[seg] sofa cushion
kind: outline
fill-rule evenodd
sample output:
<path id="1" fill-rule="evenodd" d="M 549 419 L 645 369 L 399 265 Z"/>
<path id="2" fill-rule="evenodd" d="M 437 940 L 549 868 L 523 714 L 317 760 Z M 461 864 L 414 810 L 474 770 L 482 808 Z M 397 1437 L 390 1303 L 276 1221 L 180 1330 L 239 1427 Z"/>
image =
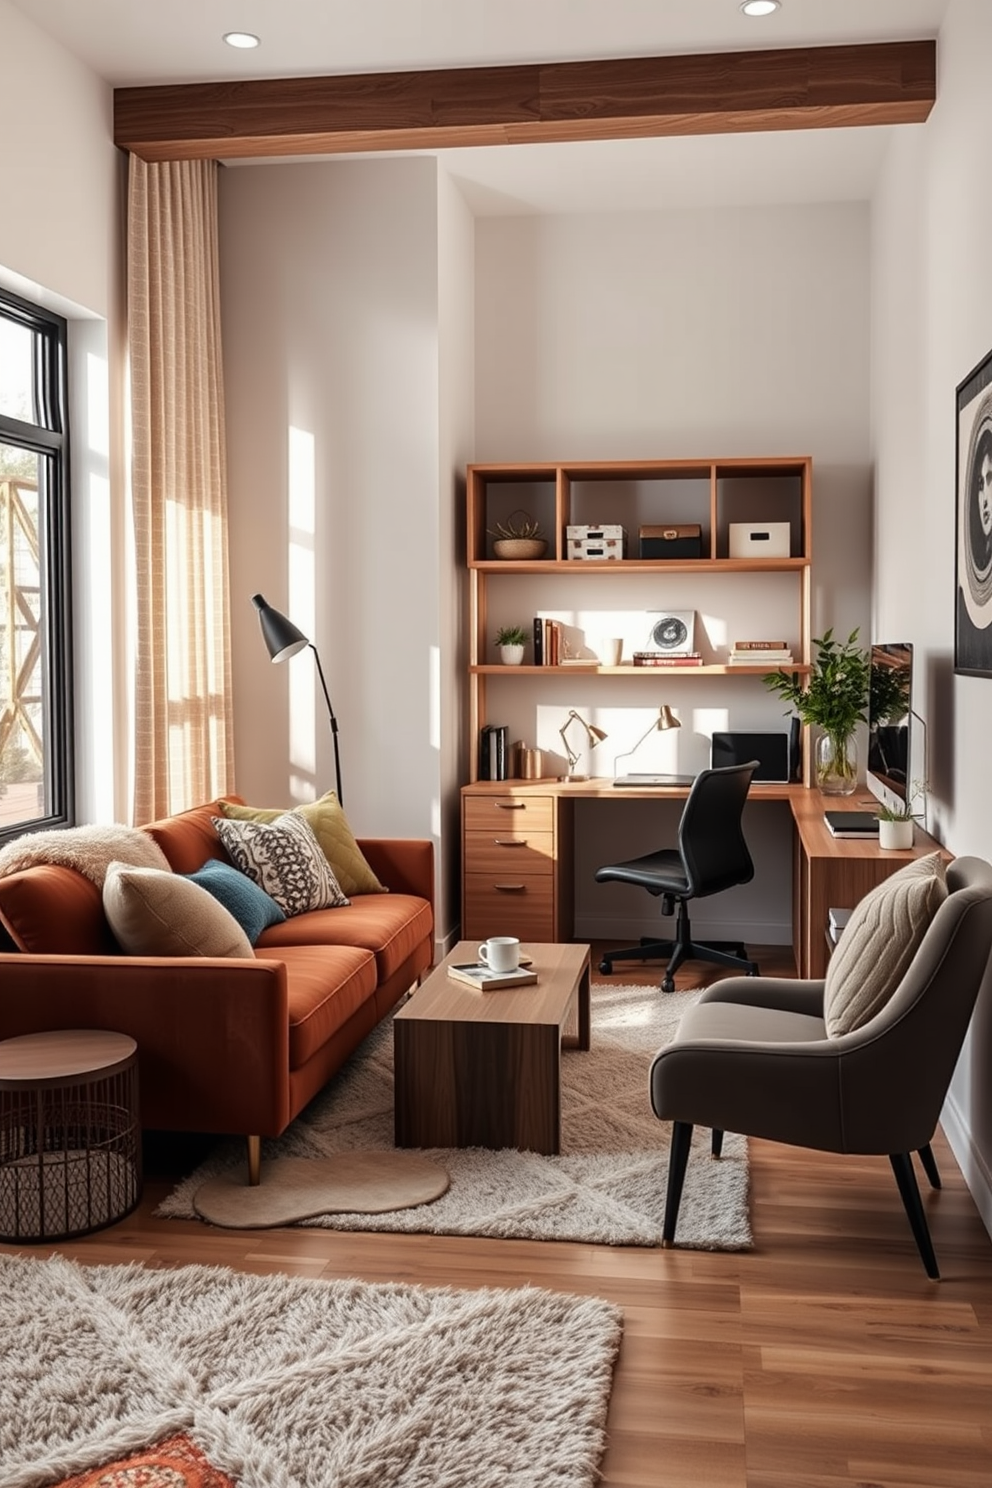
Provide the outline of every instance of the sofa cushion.
<path id="1" fill-rule="evenodd" d="M 344 893 L 349 896 L 362 893 L 388 893 L 361 852 L 335 792 L 331 790 L 318 800 L 292 808 L 292 814 L 302 816 L 311 827 Z M 271 822 L 287 814 L 290 808 L 258 808 L 223 800 L 220 807 L 224 816 L 231 819 Z"/>
<path id="2" fill-rule="evenodd" d="M 19 950 L 36 954 L 101 955 L 116 954 L 119 950 L 104 913 L 101 891 L 93 882 L 72 868 L 45 864 L 0 878 L 0 918 Z"/>
<path id="3" fill-rule="evenodd" d="M 311 912 L 266 929 L 259 938 L 255 953 L 261 957 L 269 951 L 300 944 L 360 947 L 375 954 L 377 980 L 382 983 L 398 970 L 418 946 L 433 936 L 433 920 L 429 903 L 415 896 L 390 893 L 386 895 L 356 896 L 347 908 Z"/>
<path id="4" fill-rule="evenodd" d="M 215 816 L 214 825 L 220 839 L 235 865 L 261 886 L 276 902 L 287 916 L 295 916 L 310 910 L 339 907 L 348 903 L 312 830 L 304 819 L 289 813 L 273 823 L 231 820 Z"/>
<path id="5" fill-rule="evenodd" d="M 199 806 L 144 826 L 142 830 L 150 835 L 159 845 L 174 872 L 184 874 L 195 872 L 210 858 L 229 861 L 213 824 L 213 818 L 219 814 L 220 802 Z"/>
<path id="6" fill-rule="evenodd" d="M 216 859 L 209 859 L 200 869 L 186 877 L 206 890 L 236 919 L 253 945 L 266 927 L 283 921 L 286 917 L 279 905 L 252 879 L 232 865 Z"/>
<path id="7" fill-rule="evenodd" d="M 103 899 L 107 920 L 121 948 L 128 954 L 143 956 L 253 957 L 251 944 L 235 917 L 204 888 L 173 872 L 111 864 L 104 884 Z"/>
<path id="8" fill-rule="evenodd" d="M 944 862 L 939 851 L 913 861 L 876 886 L 858 902 L 830 960 L 824 986 L 824 1017 L 828 1035 L 836 1038 L 860 1028 L 884 1008 L 901 981 L 947 891 Z"/>
<path id="9" fill-rule="evenodd" d="M 109 864 L 114 860 L 134 865 L 164 869 L 169 865 L 159 846 L 138 828 L 114 823 L 86 825 L 25 833 L 0 848 L 0 876 L 43 863 L 49 863 L 73 869 L 91 880 L 101 889 Z"/>
<path id="10" fill-rule="evenodd" d="M 291 1069 L 300 1068 L 338 1032 L 358 1009 L 375 994 L 376 975 L 374 958 L 368 953 L 352 947 L 324 947 L 312 946 L 287 946 L 269 958 L 281 960 L 286 965 L 289 1013 L 289 1052 Z M 259 948 L 258 959 L 266 959 L 266 953 Z"/>

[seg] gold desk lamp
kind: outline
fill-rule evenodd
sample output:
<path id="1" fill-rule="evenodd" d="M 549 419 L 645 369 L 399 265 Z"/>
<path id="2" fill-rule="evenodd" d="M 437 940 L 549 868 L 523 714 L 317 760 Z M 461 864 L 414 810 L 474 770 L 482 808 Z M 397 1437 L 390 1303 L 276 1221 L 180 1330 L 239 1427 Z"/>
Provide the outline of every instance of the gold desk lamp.
<path id="1" fill-rule="evenodd" d="M 660 707 L 658 716 L 630 750 L 616 756 L 614 763 L 614 778 L 619 775 L 618 766 L 620 761 L 633 755 L 650 734 L 655 731 L 664 731 L 681 728 L 681 720 L 674 715 L 669 705 L 665 704 Z"/>
<path id="2" fill-rule="evenodd" d="M 563 743 L 568 764 L 568 773 L 557 778 L 562 781 L 583 781 L 591 778 L 586 774 L 574 774 L 574 768 L 580 757 L 568 743 L 567 732 L 574 721 L 580 724 L 588 736 L 588 748 L 593 748 L 608 737 L 604 731 L 586 721 L 574 710 L 570 710 L 567 719 L 559 731 Z"/>

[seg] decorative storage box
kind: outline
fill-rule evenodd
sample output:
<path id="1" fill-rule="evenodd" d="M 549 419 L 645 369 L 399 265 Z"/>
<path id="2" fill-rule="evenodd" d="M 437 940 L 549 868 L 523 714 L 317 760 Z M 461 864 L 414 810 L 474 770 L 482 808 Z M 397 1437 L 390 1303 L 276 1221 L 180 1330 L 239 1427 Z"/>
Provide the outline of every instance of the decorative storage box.
<path id="1" fill-rule="evenodd" d="M 639 553 L 642 558 L 681 559 L 702 557 L 701 528 L 699 524 L 663 524 L 639 527 Z"/>
<path id="2" fill-rule="evenodd" d="M 729 558 L 734 559 L 773 558 L 787 558 L 791 556 L 790 522 L 771 522 L 767 523 L 729 523 Z"/>
<path id="3" fill-rule="evenodd" d="M 567 554 L 568 559 L 621 559 L 625 556 L 626 533 L 622 526 L 614 524 L 596 527 L 588 525 L 570 525 L 566 526 Z"/>

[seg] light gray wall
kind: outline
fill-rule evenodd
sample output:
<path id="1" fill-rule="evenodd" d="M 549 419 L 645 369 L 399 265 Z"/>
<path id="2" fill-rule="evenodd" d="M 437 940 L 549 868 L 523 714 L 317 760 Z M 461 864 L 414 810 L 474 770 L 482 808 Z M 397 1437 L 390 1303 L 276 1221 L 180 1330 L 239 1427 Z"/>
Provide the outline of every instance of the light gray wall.
<path id="1" fill-rule="evenodd" d="M 357 835 L 440 838 L 442 794 L 454 766 L 441 760 L 440 718 L 452 714 L 450 668 L 440 617 L 452 607 L 450 471 L 442 484 L 438 189 L 436 164 L 430 158 L 249 167 L 222 171 L 220 194 L 222 301 L 229 461 L 230 552 L 237 788 L 249 800 L 274 804 L 316 796 L 334 785 L 330 737 L 309 651 L 273 669 L 264 651 L 249 596 L 259 590 L 316 642 L 340 729 L 344 803 Z M 458 410 L 446 375 L 444 451 L 450 461 L 464 452 Z M 463 259 L 466 227 L 447 207 L 444 261 Z"/>
<path id="2" fill-rule="evenodd" d="M 476 447 L 479 461 L 574 460 L 811 454 L 814 461 L 814 635 L 831 625 L 867 632 L 871 529 L 871 478 L 869 458 L 869 213 L 863 204 L 479 220 L 477 224 Z M 513 718 L 525 737 L 544 727 L 553 743 L 569 707 L 606 710 L 595 720 L 626 747 L 642 733 L 659 701 L 668 701 L 688 720 L 695 709 L 726 712 L 725 728 L 785 727 L 781 705 L 755 683 L 665 677 L 663 699 L 653 685 L 600 680 L 557 689 L 544 719 Z M 619 810 L 613 801 L 581 806 L 576 851 L 576 931 L 584 937 L 640 935 L 658 928 L 653 909 L 635 889 L 596 887 L 592 873 L 599 863 L 653 849 L 671 839 L 677 817 L 664 805 Z M 756 804 L 748 810 L 748 834 L 759 866 L 754 884 L 699 905 L 693 920 L 710 932 L 781 944 L 791 939 L 789 822 L 786 813 Z M 720 606 L 716 588 L 694 595 L 683 579 L 677 597 L 670 580 L 662 602 L 681 608 Z M 612 773 L 611 745 L 600 747 L 593 773 Z M 631 768 L 674 768 L 677 759 L 640 762 Z"/>
<path id="3" fill-rule="evenodd" d="M 955 388 L 992 348 L 992 305 L 987 244 L 992 236 L 992 202 L 986 187 L 992 131 L 988 112 L 986 66 L 992 46 L 992 10 L 985 0 L 952 0 L 939 38 L 937 103 L 926 127 L 896 132 L 874 204 L 872 274 L 873 338 L 872 400 L 877 492 L 877 525 L 873 623 L 877 636 L 915 642 L 916 706 L 928 723 L 931 827 L 954 853 L 992 857 L 992 797 L 988 782 L 989 739 L 992 735 L 992 679 L 958 676 L 953 673 L 955 566 Z M 944 1124 L 988 1225 L 992 1231 L 992 998 L 979 1007 L 944 1110 Z"/>
<path id="4" fill-rule="evenodd" d="M 121 248 L 122 157 L 112 142 L 112 89 L 4 0 L 0 4 L 0 285 L 64 316 L 68 320 L 71 457 L 77 816 L 82 821 L 124 820 L 129 806 L 126 741 L 129 698 L 129 659 L 124 647 L 126 484 L 123 463 L 123 258 Z"/>

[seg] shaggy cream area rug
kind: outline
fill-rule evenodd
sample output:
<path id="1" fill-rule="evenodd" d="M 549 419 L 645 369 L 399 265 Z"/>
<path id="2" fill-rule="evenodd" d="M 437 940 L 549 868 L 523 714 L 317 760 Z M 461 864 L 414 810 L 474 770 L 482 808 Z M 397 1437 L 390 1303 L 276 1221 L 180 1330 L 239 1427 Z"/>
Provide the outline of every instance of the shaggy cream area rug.
<path id="1" fill-rule="evenodd" d="M 672 1037 L 684 1010 L 698 999 L 698 990 L 664 995 L 652 987 L 593 985 L 590 1052 L 562 1051 L 562 1154 L 554 1158 L 517 1150 L 437 1149 L 428 1153 L 451 1177 L 447 1192 L 429 1204 L 382 1214 L 327 1214 L 304 1223 L 326 1228 L 556 1240 L 619 1245 L 655 1245 L 661 1242 L 671 1126 L 654 1118 L 648 1095 L 648 1070 L 654 1053 Z M 348 1063 L 277 1142 L 263 1143 L 263 1158 L 318 1157 L 354 1150 L 393 1150 L 392 1027 L 388 1021 L 375 1030 Z M 689 1249 L 740 1250 L 751 1246 L 746 1138 L 727 1133 L 720 1161 L 709 1158 L 709 1132 L 696 1131 L 680 1209 L 677 1245 Z M 244 1144 L 239 1141 L 220 1148 L 158 1207 L 160 1217 L 197 1218 L 195 1195 L 203 1183 L 245 1168 Z"/>
<path id="2" fill-rule="evenodd" d="M 91 1480 L 101 1484 L 223 1482 L 225 1473 L 243 1488 L 589 1488 L 596 1482 L 613 1369 L 621 1335 L 621 1313 L 609 1303 L 534 1289 L 472 1291 L 251 1275 L 205 1266 L 150 1270 L 137 1265 L 83 1267 L 68 1261 L 0 1257 L 0 1478 L 5 1488 L 39 1488 L 106 1467 Z M 193 1476 L 174 1470 L 153 1478 L 118 1466 L 120 1459 L 157 1443 L 168 1444 L 170 1457 L 198 1465 Z"/>

